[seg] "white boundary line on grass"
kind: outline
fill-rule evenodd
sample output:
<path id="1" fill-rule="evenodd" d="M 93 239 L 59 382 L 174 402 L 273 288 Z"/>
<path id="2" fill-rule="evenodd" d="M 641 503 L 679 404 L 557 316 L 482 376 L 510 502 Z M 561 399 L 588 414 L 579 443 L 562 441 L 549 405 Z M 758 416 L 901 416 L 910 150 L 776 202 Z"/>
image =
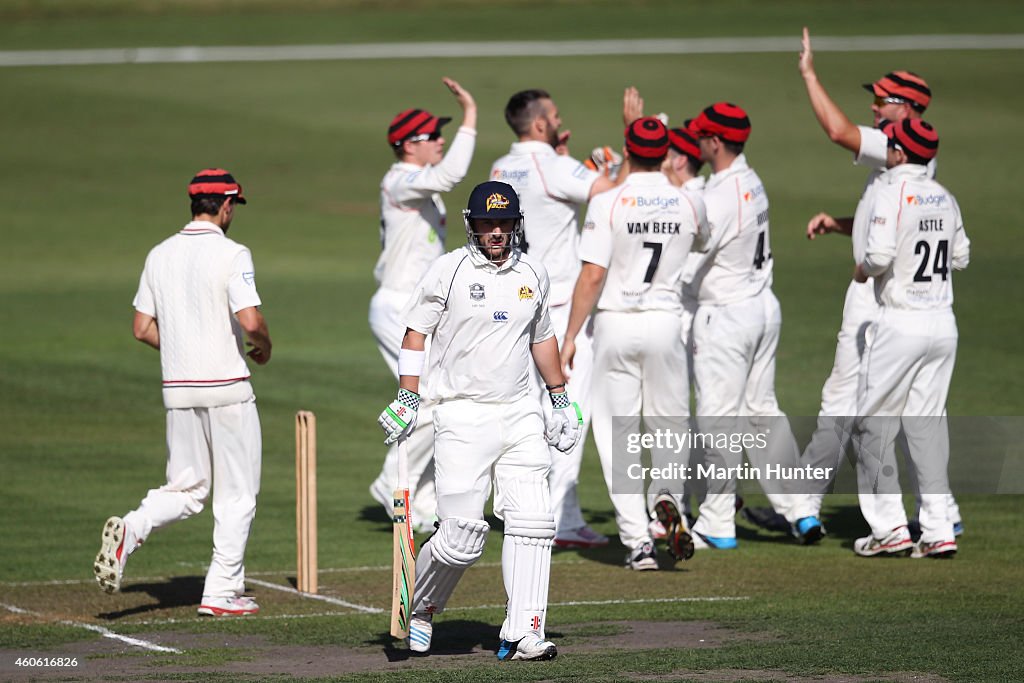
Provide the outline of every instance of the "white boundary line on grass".
<path id="1" fill-rule="evenodd" d="M 297 590 L 289 586 L 285 586 L 251 578 L 247 578 L 245 582 L 276 590 L 297 595 L 304 598 L 318 600 L 332 604 L 341 606 L 356 610 L 361 612 L 377 614 L 386 612 L 383 609 L 361 605 L 336 598 L 315 594 L 305 593 Z"/>
<path id="2" fill-rule="evenodd" d="M 119 634 L 98 625 L 68 620 L 55 620 L 61 624 L 96 632 L 107 638 L 117 640 L 138 647 L 153 651 L 180 654 L 181 650 L 166 646 L 162 646 L 152 642 Z M 43 614 L 4 603 L 0 603 L 2 607 L 13 613 L 29 615 L 47 620 L 52 619 Z"/>
<path id="3" fill-rule="evenodd" d="M 566 41 L 439 42 L 255 46 L 200 46 L 46 50 L 0 51 L 0 67 L 227 62 L 263 62 L 390 59 L 516 57 L 558 57 L 567 56 L 756 53 L 800 52 L 800 37 L 795 34 L 791 36 Z M 818 36 L 814 37 L 814 49 L 819 52 L 974 50 L 1024 50 L 1024 34 L 940 34 L 936 35 L 853 36 Z"/>

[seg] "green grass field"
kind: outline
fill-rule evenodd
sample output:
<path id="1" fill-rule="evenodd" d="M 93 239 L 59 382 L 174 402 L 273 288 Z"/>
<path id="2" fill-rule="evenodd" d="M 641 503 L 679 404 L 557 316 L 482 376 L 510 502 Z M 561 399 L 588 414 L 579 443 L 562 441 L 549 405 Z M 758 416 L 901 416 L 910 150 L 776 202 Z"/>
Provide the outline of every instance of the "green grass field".
<path id="1" fill-rule="evenodd" d="M 398 110 L 419 105 L 445 116 L 457 110 L 439 79 L 451 75 L 473 92 L 480 106 L 479 139 L 470 176 L 448 197 L 449 248 L 462 243 L 458 208 L 512 140 L 501 113 L 509 93 L 531 86 L 551 90 L 572 133 L 574 155 L 621 139 L 621 90 L 637 85 L 650 110 L 683 120 L 714 100 L 732 100 L 749 110 L 754 130 L 746 152 L 770 193 L 776 290 L 786 316 L 776 378 L 780 404 L 792 416 L 814 415 L 831 362 L 851 260 L 842 238 L 806 241 L 803 226 L 816 211 L 852 214 L 865 174 L 822 134 L 810 112 L 796 66 L 801 25 L 820 35 L 1024 33 L 1024 13 L 1017 3 L 861 2 L 575 3 L 414 2 L 381 8 L 358 2 L 303 1 L 291 12 L 278 2 L 173 2 L 144 7 L 128 0 L 0 3 L 0 50 L 83 47 L 792 35 L 793 54 L 495 58 L 0 68 L 3 234 L 0 262 L 0 486 L 0 607 L 0 625 L 0 679 L 283 680 L 310 678 L 453 680 L 841 680 L 1014 681 L 1024 679 L 1021 496 L 969 495 L 961 498 L 967 532 L 954 562 L 860 560 L 848 548 L 866 529 L 852 496 L 837 496 L 826 509 L 830 536 L 817 548 L 804 548 L 741 524 L 738 552 L 700 555 L 676 570 L 638 575 L 619 569 L 622 550 L 555 553 L 548 629 L 561 650 L 555 663 L 517 668 L 492 661 L 501 617 L 500 533 L 493 533 L 481 565 L 468 572 L 435 633 L 436 657 L 408 661 L 387 635 L 387 618 L 253 584 L 263 610 L 259 617 L 229 622 L 194 619 L 210 543 L 210 513 L 155 534 L 129 564 L 124 594 L 109 598 L 95 589 L 90 570 L 103 520 L 135 507 L 148 488 L 162 483 L 165 448 L 158 357 L 131 337 L 131 302 L 147 250 L 189 220 L 185 186 L 195 170 L 215 164 L 235 172 L 250 199 L 232 225 L 232 237 L 252 247 L 275 349 L 271 364 L 253 371 L 264 432 L 263 486 L 246 562 L 251 578 L 285 587 L 295 568 L 293 413 L 302 408 L 318 414 L 321 594 L 384 609 L 390 601 L 390 522 L 366 491 L 385 454 L 376 417 L 395 389 L 365 322 L 378 243 L 378 181 L 392 160 L 383 139 L 388 121 Z M 1018 51 L 818 52 L 815 63 L 826 87 L 854 121 L 871 121 L 862 84 L 898 67 L 925 74 L 936 96 L 927 117 L 943 135 L 939 178 L 957 195 L 972 242 L 971 267 L 955 279 L 961 344 L 949 404 L 950 415 L 1024 415 L 1020 265 L 1024 259 L 1014 206 L 1024 177 L 1018 165 L 1024 60 Z M 591 443 L 582 472 L 582 504 L 597 528 L 613 535 L 614 520 Z M 183 650 L 183 654 L 153 654 L 63 622 L 88 623 Z M 78 670 L 18 669 L 15 655 L 56 657 L 81 652 Z"/>

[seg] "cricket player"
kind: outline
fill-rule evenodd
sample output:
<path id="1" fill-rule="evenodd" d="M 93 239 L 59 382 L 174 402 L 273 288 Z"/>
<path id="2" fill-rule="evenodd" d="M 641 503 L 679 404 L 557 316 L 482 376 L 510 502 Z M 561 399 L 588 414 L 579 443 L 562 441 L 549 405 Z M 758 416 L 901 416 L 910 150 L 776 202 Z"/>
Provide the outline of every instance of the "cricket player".
<path id="1" fill-rule="evenodd" d="M 815 117 L 833 142 L 854 154 L 855 163 L 867 167 L 870 171 L 854 216 L 836 218 L 824 212 L 815 215 L 807 225 L 808 239 L 827 233 L 851 235 L 854 263 L 862 261 L 868 226 L 867 207 L 871 205 L 877 181 L 886 168 L 888 139 L 881 129 L 883 122 L 919 119 L 931 101 L 931 91 L 924 79 L 909 71 L 894 71 L 864 87 L 875 97 L 872 106 L 874 127 L 854 125 L 831 98 L 818 79 L 814 66 L 809 33 L 805 26 L 799 67 Z M 829 467 L 838 467 L 849 443 L 852 418 L 856 415 L 858 376 L 865 343 L 865 333 L 879 312 L 871 280 L 860 284 L 851 279 L 844 302 L 842 322 L 838 335 L 833 368 L 823 387 L 817 428 L 802 456 L 802 462 Z M 817 490 L 804 490 L 796 497 L 797 517 L 804 520 L 804 527 L 794 530 L 804 543 L 814 543 L 824 536 L 825 530 L 820 521 L 820 510 L 829 482 L 816 482 L 821 485 Z M 962 530 L 958 506 L 951 493 L 946 503 L 958 531 Z M 935 176 L 935 161 L 933 157 L 926 166 L 930 178 Z"/>
<path id="2" fill-rule="evenodd" d="M 518 92 L 508 100 L 504 117 L 518 139 L 507 154 L 494 162 L 489 178 L 508 183 L 517 191 L 524 214 L 525 239 L 530 255 L 540 260 L 548 272 L 551 282 L 549 313 L 559 345 L 564 340 L 573 288 L 580 269 L 578 253 L 579 235 L 577 216 L 579 208 L 597 194 L 611 188 L 615 184 L 609 177 L 589 169 L 568 155 L 564 147 L 568 132 L 560 133 L 561 119 L 557 107 L 547 91 L 535 89 Z M 586 440 L 581 438 L 577 447 L 567 454 L 553 454 L 549 483 L 556 524 L 555 544 L 560 547 L 590 548 L 607 545 L 608 538 L 590 528 L 583 517 L 576 489 Z M 592 362 L 591 333 L 585 325 L 586 332 L 580 338 L 576 365 L 566 383 L 574 395 L 584 403 L 584 435 L 590 422 L 589 402 Z M 538 381 L 537 395 L 546 403 Z"/>
<path id="3" fill-rule="evenodd" d="M 621 543 L 627 548 L 626 566 L 634 570 L 658 570 L 655 546 L 649 528 L 651 517 L 644 494 L 626 489 L 630 468 L 640 463 L 640 454 L 617 448 L 612 418 L 622 418 L 618 425 L 627 435 L 639 433 L 642 413 L 646 430 L 671 429 L 685 433 L 689 407 L 687 359 L 681 333 L 681 277 L 690 250 L 701 246 L 709 228 L 701 200 L 674 187 L 661 169 L 670 145 L 667 127 L 654 116 L 633 121 L 626 131 L 625 150 L 630 173 L 619 187 L 594 197 L 588 207 L 580 247 L 582 267 L 574 292 L 562 356 L 562 365 L 574 366 L 577 338 L 594 306 L 594 435 L 618 525 Z M 693 555 L 693 543 L 680 510 L 682 481 L 664 482 L 653 480 L 649 487 L 657 492 L 653 508 L 665 530 L 669 554 L 681 561 Z M 651 449 L 652 466 L 661 468 L 688 455 L 657 446 Z"/>
<path id="4" fill-rule="evenodd" d="M 127 558 L 156 530 L 201 512 L 213 486 L 213 553 L 198 611 L 199 615 L 222 616 L 256 614 L 260 608 L 252 597 L 244 596 L 244 555 L 260 486 L 262 444 L 260 423 L 245 356 L 262 366 L 270 360 L 272 346 L 255 283 L 255 271 L 249 249 L 227 237 L 236 205 L 247 203 L 240 186 L 229 172 L 218 168 L 201 170 L 188 185 L 193 220 L 180 231 L 153 248 L 148 255 L 133 304 L 135 311 L 133 328 L 136 339 L 160 351 L 168 446 L 165 485 L 149 491 L 137 509 L 106 521 L 93 571 L 102 590 L 110 594 L 119 591 Z M 253 348 L 242 355 L 245 341 Z"/>
<path id="5" fill-rule="evenodd" d="M 895 439 L 902 426 L 920 489 L 920 540 L 912 546 L 913 557 L 951 557 L 957 550 L 953 519 L 947 514 L 949 441 L 946 420 L 946 400 L 955 361 L 958 333 L 953 309 L 953 270 L 965 269 L 969 262 L 969 245 L 958 204 L 946 188 L 930 178 L 927 166 L 938 150 L 939 136 L 931 125 L 919 119 L 907 118 L 888 127 L 888 171 L 879 178 L 869 207 L 865 250 L 853 276 L 860 283 L 872 278 L 875 297 L 881 308 L 868 333 L 865 357 L 860 367 L 858 416 L 853 433 L 859 456 L 858 481 L 863 513 L 872 533 L 854 542 L 854 551 L 861 556 L 894 555 L 912 548 L 896 474 Z"/>
<path id="6" fill-rule="evenodd" d="M 399 359 L 400 386 L 396 400 L 378 418 L 391 443 L 408 435 L 416 425 L 426 336 L 433 335 L 423 395 L 434 403 L 433 426 L 439 526 L 417 557 L 409 648 L 420 653 L 430 651 L 433 615 L 442 612 L 462 573 L 481 556 L 490 526 L 484 519 L 484 506 L 494 482 L 494 513 L 505 521 L 502 566 L 508 601 L 497 655 L 500 660 L 542 660 L 556 657 L 556 646 L 544 637 L 551 551 L 555 530 L 547 483 L 551 460 L 549 444 L 566 453 L 576 446 L 582 433 L 582 416 L 578 405 L 569 401 L 558 357 L 558 347 L 548 313 L 550 284 L 541 261 L 521 252 L 523 216 L 517 195 L 510 185 L 489 180 L 473 189 L 465 215 L 468 244 L 439 258 L 419 282 L 402 315 L 407 327 Z M 535 365 L 548 389 L 553 411 L 547 422 L 533 391 L 531 374 Z"/>
<path id="7" fill-rule="evenodd" d="M 703 197 L 711 230 L 710 247 L 694 274 L 693 282 L 698 284 L 699 305 L 693 322 L 694 364 L 698 414 L 702 432 L 748 436 L 761 447 L 744 446 L 750 462 L 764 473 L 768 464 L 795 466 L 798 454 L 789 423 L 779 407 L 774 391 L 775 357 L 781 326 L 781 308 L 771 288 L 773 267 L 769 228 L 769 206 L 764 184 L 748 164 L 743 149 L 752 129 L 746 111 L 732 103 L 720 102 L 706 108 L 693 122 L 702 156 L 713 172 L 706 184 Z M 708 492 L 693 528 L 695 548 L 735 549 L 735 478 L 707 481 Z M 792 497 L 763 479 L 759 481 L 774 509 L 794 524 Z M 744 448 L 709 448 L 707 463 L 719 468 L 739 467 Z"/>
<path id="8" fill-rule="evenodd" d="M 381 182 L 381 253 L 373 272 L 379 287 L 370 301 L 369 322 L 380 351 L 393 374 L 398 377 L 397 362 L 405 329 L 400 312 L 420 279 L 434 261 L 445 252 L 446 212 L 440 193 L 450 191 L 465 177 L 472 159 L 476 137 L 477 106 L 471 94 L 449 77 L 444 82 L 464 112 L 462 123 L 446 154 L 441 129 L 450 119 L 419 109 L 404 110 L 393 119 L 388 130 L 388 141 L 397 159 Z M 420 430 L 408 440 L 408 463 L 411 488 L 413 527 L 419 531 L 433 531 L 436 506 L 432 460 L 433 445 L 430 430 Z M 397 447 L 388 450 L 382 470 L 370 488 L 371 495 L 392 515 L 392 493 L 397 485 Z M 420 418 L 429 423 L 433 405 L 425 401 L 420 410 Z"/>

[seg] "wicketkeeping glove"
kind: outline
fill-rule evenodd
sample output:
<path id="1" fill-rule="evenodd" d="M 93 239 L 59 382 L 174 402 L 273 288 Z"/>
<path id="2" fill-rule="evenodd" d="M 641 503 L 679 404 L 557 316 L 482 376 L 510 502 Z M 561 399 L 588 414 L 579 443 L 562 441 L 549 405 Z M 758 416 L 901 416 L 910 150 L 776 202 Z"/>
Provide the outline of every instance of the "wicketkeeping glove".
<path id="1" fill-rule="evenodd" d="M 378 423 L 387 435 L 384 445 L 389 445 L 397 441 L 400 437 L 409 435 L 416 425 L 418 410 L 420 403 L 420 395 L 400 387 L 396 399 L 378 416 Z"/>
<path id="2" fill-rule="evenodd" d="M 577 444 L 583 433 L 583 419 L 581 410 L 577 402 L 570 402 L 567 393 L 549 393 L 553 406 L 552 414 L 546 425 L 545 436 L 549 445 L 553 446 L 562 452 L 568 452 Z"/>
<path id="3" fill-rule="evenodd" d="M 609 146 L 595 147 L 590 157 L 584 161 L 584 165 L 588 168 L 603 174 L 613 180 L 617 179 L 623 163 L 623 158 Z"/>

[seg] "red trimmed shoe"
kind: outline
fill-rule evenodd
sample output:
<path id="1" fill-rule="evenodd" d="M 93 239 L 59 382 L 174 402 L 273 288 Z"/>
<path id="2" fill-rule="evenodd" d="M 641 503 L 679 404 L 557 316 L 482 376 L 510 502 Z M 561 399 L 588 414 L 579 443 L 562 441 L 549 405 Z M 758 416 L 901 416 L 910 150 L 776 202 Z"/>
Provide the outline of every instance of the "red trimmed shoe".
<path id="1" fill-rule="evenodd" d="M 119 592 L 128 555 L 126 551 L 126 537 L 130 531 L 122 518 L 113 515 L 105 522 L 101 537 L 101 548 L 94 561 L 94 573 L 99 586 L 105 593 L 112 594 Z"/>
<path id="2" fill-rule="evenodd" d="M 576 529 L 560 532 L 556 536 L 554 540 L 555 547 L 563 548 L 594 548 L 607 546 L 609 542 L 608 537 L 595 531 L 588 526 L 583 526 Z"/>
<path id="3" fill-rule="evenodd" d="M 880 555 L 887 556 L 907 556 L 913 547 L 913 543 L 907 525 L 894 528 L 884 539 L 877 539 L 870 535 L 856 540 L 853 549 L 856 554 L 865 557 L 871 557 Z"/>
<path id="4" fill-rule="evenodd" d="M 956 553 L 958 549 L 957 544 L 955 540 L 943 540 L 929 543 L 920 541 L 914 544 L 911 554 L 911 558 L 922 558 L 927 557 L 941 559 L 951 559 Z"/>
<path id="5" fill-rule="evenodd" d="M 253 598 L 248 596 L 226 597 L 217 597 L 203 596 L 201 604 L 197 611 L 199 615 L 210 616 L 238 616 L 253 615 L 259 613 L 259 606 Z"/>

